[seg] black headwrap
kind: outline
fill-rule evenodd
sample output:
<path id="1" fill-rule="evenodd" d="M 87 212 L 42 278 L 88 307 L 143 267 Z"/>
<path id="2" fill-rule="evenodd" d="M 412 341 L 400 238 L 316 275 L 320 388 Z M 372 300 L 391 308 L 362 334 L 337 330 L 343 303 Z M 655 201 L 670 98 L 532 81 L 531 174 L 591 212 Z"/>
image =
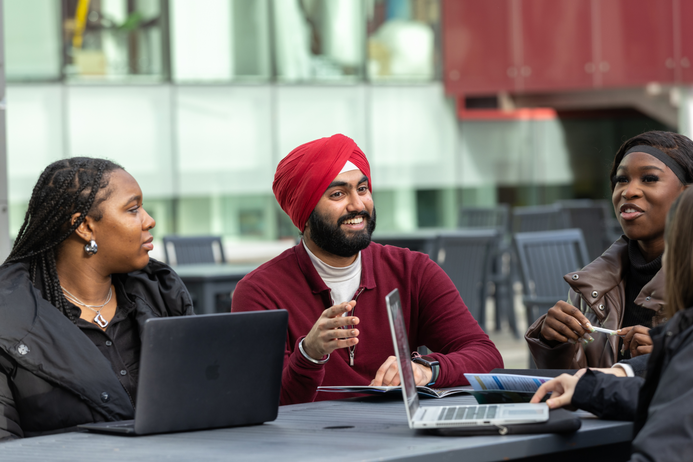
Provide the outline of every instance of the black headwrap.
<path id="1" fill-rule="evenodd" d="M 653 156 L 668 166 L 683 184 L 687 185 L 693 182 L 688 176 L 681 166 L 672 158 L 659 149 L 655 147 L 647 145 L 638 145 L 630 148 L 624 155 L 624 157 L 633 152 L 643 152 Z"/>

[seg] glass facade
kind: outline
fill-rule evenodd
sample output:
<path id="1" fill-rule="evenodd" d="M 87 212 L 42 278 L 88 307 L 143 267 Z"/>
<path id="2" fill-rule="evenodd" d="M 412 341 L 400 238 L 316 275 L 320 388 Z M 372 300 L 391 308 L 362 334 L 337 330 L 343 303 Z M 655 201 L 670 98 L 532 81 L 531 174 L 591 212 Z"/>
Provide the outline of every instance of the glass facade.
<path id="1" fill-rule="evenodd" d="M 295 237 L 297 232 L 271 195 L 271 184 L 277 162 L 293 148 L 309 140 L 341 132 L 353 138 L 370 158 L 380 231 L 408 231 L 423 227 L 454 227 L 460 205 L 492 205 L 502 200 L 519 206 L 572 197 L 578 184 L 581 196 L 604 192 L 605 167 L 618 145 L 607 135 L 597 140 L 603 153 L 580 158 L 584 143 L 578 134 L 595 124 L 552 120 L 458 120 L 454 101 L 446 97 L 441 79 L 440 0 L 5 0 L 9 193 L 12 236 L 18 231 L 35 180 L 46 165 L 59 158 L 81 155 L 112 158 L 138 179 L 146 198 L 146 206 L 157 221 L 156 238 L 171 234 L 223 234 L 226 241 L 243 243 Z M 640 128 L 637 119 L 625 134 Z"/>
<path id="2" fill-rule="evenodd" d="M 117 81 L 121 80 L 160 81 L 166 80 L 168 75 L 168 63 L 165 38 L 167 24 L 165 7 L 161 0 L 63 0 L 62 5 L 62 27 L 63 73 L 66 79 L 78 81 Z"/>

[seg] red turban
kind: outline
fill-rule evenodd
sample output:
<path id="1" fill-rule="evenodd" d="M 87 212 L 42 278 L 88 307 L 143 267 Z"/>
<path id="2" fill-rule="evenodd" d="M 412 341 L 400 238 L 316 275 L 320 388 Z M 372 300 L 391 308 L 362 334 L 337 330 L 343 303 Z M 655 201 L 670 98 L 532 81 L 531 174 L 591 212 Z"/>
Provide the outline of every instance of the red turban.
<path id="1" fill-rule="evenodd" d="M 328 138 L 323 138 L 306 143 L 296 148 L 280 161 L 276 171 L 273 186 L 273 192 L 282 209 L 287 213 L 296 227 L 302 232 L 310 215 L 329 185 L 338 175 L 347 161 L 351 161 L 368 179 L 368 186 L 371 191 L 370 167 L 365 155 L 351 138 L 340 134 L 336 134 Z"/>

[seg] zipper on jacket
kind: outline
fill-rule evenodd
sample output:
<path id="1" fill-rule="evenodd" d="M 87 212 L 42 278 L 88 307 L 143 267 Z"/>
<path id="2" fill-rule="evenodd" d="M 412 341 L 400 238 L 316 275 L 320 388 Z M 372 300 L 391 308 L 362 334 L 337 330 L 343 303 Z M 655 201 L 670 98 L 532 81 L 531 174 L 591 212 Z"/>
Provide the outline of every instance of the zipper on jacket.
<path id="1" fill-rule="evenodd" d="M 349 364 L 352 368 L 354 365 L 354 361 L 355 351 L 356 345 L 353 346 L 348 348 L 349 358 Z M 365 287 L 360 287 L 356 294 L 354 296 L 352 300 L 357 301 L 360 295 L 365 289 Z"/>

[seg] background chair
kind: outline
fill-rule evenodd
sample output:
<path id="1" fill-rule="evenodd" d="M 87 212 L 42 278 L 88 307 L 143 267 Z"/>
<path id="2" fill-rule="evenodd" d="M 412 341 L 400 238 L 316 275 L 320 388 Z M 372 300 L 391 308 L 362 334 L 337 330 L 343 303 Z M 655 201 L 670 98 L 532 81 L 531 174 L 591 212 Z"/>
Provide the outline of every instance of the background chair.
<path id="1" fill-rule="evenodd" d="M 374 233 L 371 241 L 384 245 L 390 245 L 424 253 L 432 257 L 433 248 L 436 235 L 435 231 L 423 230 L 417 232 L 403 233 Z"/>
<path id="2" fill-rule="evenodd" d="M 581 229 L 560 230 L 540 232 L 518 233 L 513 236 L 520 264 L 523 281 L 523 302 L 526 308 L 527 325 L 530 325 L 558 301 L 566 299 L 569 287 L 562 277 L 567 273 L 581 269 L 590 261 Z M 534 364 L 530 358 L 530 368 Z"/>
<path id="3" fill-rule="evenodd" d="M 609 216 L 614 214 L 609 212 L 610 208 L 609 204 L 605 201 L 594 201 L 587 199 L 581 199 L 577 200 L 568 200 L 560 201 L 559 204 L 564 212 L 565 218 L 570 228 L 581 228 L 587 248 L 590 261 L 595 259 L 601 255 L 611 244 L 614 240 L 607 229 L 607 224 Z"/>
<path id="4" fill-rule="evenodd" d="M 493 295 L 495 302 L 495 330 L 499 332 L 502 328 L 502 320 L 507 319 L 511 331 L 515 337 L 519 337 L 515 315 L 512 284 L 512 269 L 515 258 L 512 250 L 510 230 L 510 207 L 506 204 L 499 204 L 494 207 L 463 207 L 459 208 L 458 228 L 469 229 L 497 229 L 498 237 L 488 257 L 491 260 L 487 266 L 488 273 L 486 277 L 487 282 L 493 283 Z"/>
<path id="5" fill-rule="evenodd" d="M 217 236 L 201 236 L 191 237 L 167 236 L 163 238 L 164 248 L 167 263 L 174 266 L 179 265 L 215 263 L 217 264 L 225 262 L 225 260 L 221 238 Z"/>
<path id="6" fill-rule="evenodd" d="M 163 239 L 165 256 L 168 264 L 173 266 L 190 265 L 210 265 L 215 266 L 226 262 L 220 236 L 197 236 L 193 237 L 165 236 Z M 195 308 L 198 313 L 229 312 L 231 307 L 231 296 L 237 281 L 228 281 L 223 277 L 213 281 L 203 276 L 182 278 L 190 293 Z M 206 268 L 203 273 L 207 272 Z"/>
<path id="7" fill-rule="evenodd" d="M 559 204 L 554 204 L 537 206 L 515 207 L 513 210 L 513 222 L 512 229 L 514 233 L 555 230 L 568 228 L 570 224 L 567 217 Z"/>
<path id="8" fill-rule="evenodd" d="M 485 302 L 487 293 L 486 286 L 487 278 L 489 273 L 488 266 L 491 262 L 489 257 L 499 237 L 499 232 L 495 229 L 479 229 L 477 230 L 459 230 L 439 233 L 435 239 L 433 246 L 432 259 L 437 262 L 450 278 L 458 290 L 469 310 L 481 327 L 485 330 Z"/>
<path id="9" fill-rule="evenodd" d="M 504 233 L 509 229 L 509 220 L 510 216 L 508 204 L 499 204 L 494 207 L 462 207 L 459 209 L 458 228 L 495 228 Z"/>

